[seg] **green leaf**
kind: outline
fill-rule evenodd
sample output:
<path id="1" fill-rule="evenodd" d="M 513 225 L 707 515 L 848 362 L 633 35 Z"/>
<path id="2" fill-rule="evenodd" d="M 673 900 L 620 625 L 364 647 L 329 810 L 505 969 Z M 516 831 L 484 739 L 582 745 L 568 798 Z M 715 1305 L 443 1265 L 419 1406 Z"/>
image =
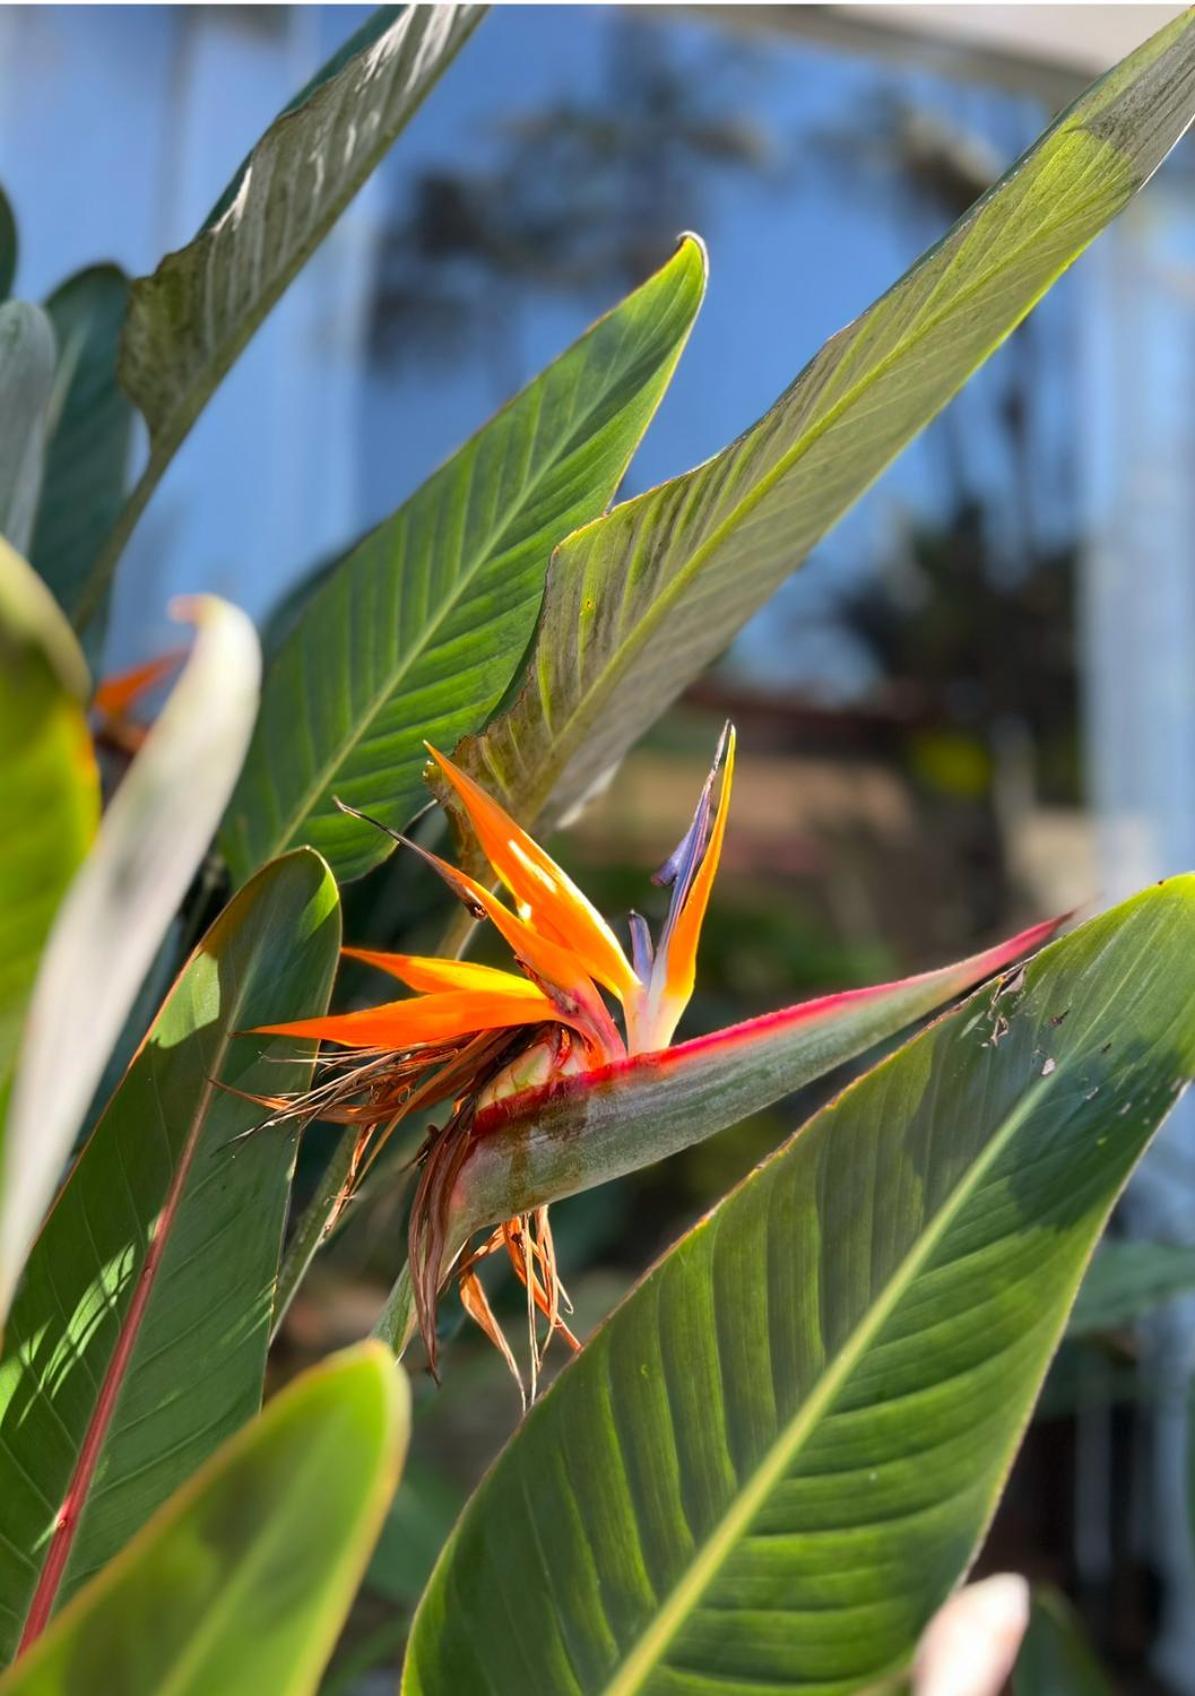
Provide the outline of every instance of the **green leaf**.
<path id="1" fill-rule="evenodd" d="M 317 1014 L 326 1007 L 339 951 L 339 914 L 335 885 L 317 856 L 302 850 L 266 868 L 219 917 L 178 980 L 132 1066 L 74 1167 L 33 1249 L 9 1320 L 0 1367 L 0 1448 L 5 1456 L 4 1539 L 0 1541 L 0 1661 L 10 1655 L 22 1630 L 40 1629 L 51 1611 L 119 1550 L 168 1495 L 260 1405 L 273 1295 L 295 1152 L 294 1132 L 276 1128 L 247 1136 L 262 1120 L 262 1109 L 224 1086 L 259 1094 L 307 1084 L 311 1066 L 301 1050 L 294 1071 L 276 1058 L 286 1045 L 238 1033 L 271 1017 L 279 1005 L 289 1017 Z"/>
<path id="2" fill-rule="evenodd" d="M 1068 1334 L 1077 1337 L 1124 1327 L 1176 1296 L 1195 1290 L 1195 1245 L 1132 1239 L 1107 1240 L 1100 1248 L 1083 1283 L 1068 1326 Z"/>
<path id="3" fill-rule="evenodd" d="M 543 613 L 520 694 L 475 743 L 466 743 L 456 757 L 526 824 L 538 818 L 553 826 L 601 780 L 675 697 L 722 649 L 908 441 L 942 408 L 1072 261 L 1139 189 L 1191 121 L 1195 96 L 1195 22 L 1188 13 L 1174 21 L 1087 92 L 965 217 L 865 314 L 832 338 L 761 420 L 711 461 L 621 506 L 564 543 L 549 570 Z"/>
<path id="4" fill-rule="evenodd" d="M 95 559 L 121 508 L 129 459 L 134 409 L 118 385 L 116 372 L 119 343 L 129 296 L 129 281 L 117 266 L 104 264 L 85 269 L 62 283 L 45 304 L 57 338 L 59 411 L 48 449 L 31 559 L 69 616 L 74 613 Z"/>
<path id="5" fill-rule="evenodd" d="M 385 834 L 336 811 L 334 794 L 400 828 L 424 799 L 424 737 L 444 747 L 485 721 L 510 681 L 533 629 L 551 550 L 569 531 L 605 509 L 671 377 L 705 290 L 704 253 L 688 238 L 665 267 L 592 328 L 504 408 L 400 509 L 366 538 L 313 592 L 268 675 L 259 726 L 225 829 L 223 844 L 238 877 L 284 847 L 304 840 L 321 850 L 342 879 L 361 875 L 394 850 Z"/>
<path id="6" fill-rule="evenodd" d="M 759 1691 L 848 1696 L 897 1671 L 979 1547 L 1091 1250 L 1134 1164 L 1195 1066 L 1195 876 L 1158 885 L 1051 946 L 1027 965 L 1021 988 L 987 986 L 842 1093 L 666 1255 L 542 1399 L 468 1506 L 419 1607 L 403 1687 L 409 1696 L 550 1691 L 570 1696 Z"/>
<path id="7" fill-rule="evenodd" d="M 7 195 L 0 188 L 0 301 L 6 300 L 11 294 L 16 272 L 19 250 L 18 232 L 14 213 Z"/>
<path id="8" fill-rule="evenodd" d="M 1041 923 L 980 954 L 915 977 L 818 998 L 672 1047 L 504 1100 L 475 1116 L 475 1145 L 453 1188 L 455 1233 L 448 1253 L 458 1246 L 456 1238 L 652 1164 L 737 1123 L 856 1058 L 1013 963 L 1051 937 L 1062 920 Z M 1019 973 L 1003 981 L 1011 994 Z"/>
<path id="9" fill-rule="evenodd" d="M 1035 1591 L 1029 1625 L 1012 1679 L 1012 1696 L 1115 1696 L 1112 1682 L 1100 1664 L 1072 1607 L 1057 1591 L 1044 1587 Z"/>
<path id="10" fill-rule="evenodd" d="M 150 434 L 149 462 L 96 562 L 80 600 L 76 622 L 81 627 L 98 611 L 122 548 L 168 464 L 217 386 L 299 270 L 314 252 L 480 20 L 484 6 L 440 4 L 379 8 L 267 129 L 225 191 L 201 231 L 186 247 L 165 257 L 152 275 L 135 281 L 119 367 L 121 383 L 146 420 Z"/>
<path id="11" fill-rule="evenodd" d="M 268 673 L 300 623 L 302 616 L 312 597 L 349 556 L 351 549 L 325 555 L 306 571 L 302 577 L 275 602 L 260 629 L 264 665 Z"/>
<path id="12" fill-rule="evenodd" d="M 42 481 L 48 421 L 53 393 L 56 351 L 54 331 L 48 315 L 38 306 L 23 301 L 7 301 L 0 305 L 0 533 L 20 554 L 28 551 Z"/>
<path id="13" fill-rule="evenodd" d="M 0 1201 L 0 1319 L 7 1309 L 16 1278 L 109 1057 L 170 923 L 206 851 L 243 760 L 257 706 L 259 655 L 255 630 L 242 612 L 213 596 L 178 603 L 178 610 L 198 623 L 199 635 L 177 684 L 104 815 L 97 839 L 58 910 L 35 983 L 6 1122 L 6 1182 Z"/>
<path id="14" fill-rule="evenodd" d="M 6 823 L 0 835 L 0 1184 L 2 1188 L 4 1101 L 40 956 L 59 902 L 93 839 L 99 814 L 99 780 L 86 723 L 86 702 L 91 690 L 88 671 L 78 645 L 48 591 L 28 565 L 0 539 L 0 771 Z"/>
<path id="15" fill-rule="evenodd" d="M 66 1609 L 48 1632 L 0 1681 L 2 1696 L 203 1696 L 307 1696 L 314 1692 L 352 1599 L 401 1466 L 409 1429 L 409 1389 L 384 1349 L 369 1345 L 341 1354 L 299 1378 L 211 1459 L 200 1474 L 166 1504 L 127 1549 Z"/>

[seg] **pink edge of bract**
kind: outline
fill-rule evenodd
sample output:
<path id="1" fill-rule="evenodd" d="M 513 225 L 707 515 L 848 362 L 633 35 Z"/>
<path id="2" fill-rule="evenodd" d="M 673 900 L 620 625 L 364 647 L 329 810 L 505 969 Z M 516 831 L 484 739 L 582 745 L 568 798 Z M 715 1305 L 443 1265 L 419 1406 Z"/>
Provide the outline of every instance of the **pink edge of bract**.
<path id="1" fill-rule="evenodd" d="M 1074 916 L 1074 909 L 1036 924 L 989 949 L 955 963 L 898 980 L 832 993 L 749 1019 L 663 1050 L 637 1054 L 506 1097 L 477 1113 L 473 1133 L 479 1140 L 532 1111 L 534 1104 L 582 1096 L 598 1085 L 624 1080 L 635 1075 L 681 1068 L 696 1058 L 749 1045 L 767 1033 L 821 1019 L 831 1020 L 843 1010 L 936 980 L 942 984 L 942 1002 L 980 985 L 983 981 L 1043 946 Z M 910 1020 L 936 1010 L 931 1005 L 920 1015 L 910 1013 Z"/>

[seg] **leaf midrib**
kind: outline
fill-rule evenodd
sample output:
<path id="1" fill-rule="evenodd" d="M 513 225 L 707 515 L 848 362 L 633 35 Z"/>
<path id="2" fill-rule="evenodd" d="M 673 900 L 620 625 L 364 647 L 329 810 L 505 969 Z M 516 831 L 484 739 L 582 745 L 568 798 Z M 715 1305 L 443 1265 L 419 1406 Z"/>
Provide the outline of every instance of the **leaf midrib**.
<path id="1" fill-rule="evenodd" d="M 575 451 L 584 446 L 589 422 L 619 385 L 610 385 L 601 391 L 601 397 L 583 411 L 559 449 L 509 503 L 502 515 L 476 549 L 471 563 L 463 568 L 441 607 L 401 663 L 388 673 L 385 685 L 372 696 L 367 710 L 357 719 L 355 728 L 336 745 L 336 753 L 321 765 L 319 775 L 306 786 L 302 800 L 270 840 L 269 854 L 275 854 L 292 842 L 295 833 L 311 815 L 348 757 L 355 751 L 412 668 L 422 659 L 442 627 L 458 609 L 458 605 L 477 580 L 513 543 L 500 547 L 516 519 L 526 509 L 545 480 Z M 683 348 L 683 338 L 659 369 L 658 376 L 665 379 L 676 363 Z M 643 434 L 640 429 L 619 464 L 624 472 Z M 384 524 L 396 521 L 418 497 L 418 493 Z M 301 625 L 290 640 L 300 646 Z M 623 380 L 635 362 L 631 360 L 623 374 Z M 357 547 L 365 547 L 372 538 L 366 537 Z M 542 412 L 542 399 L 537 411 L 537 425 Z M 548 548 L 549 561 L 555 550 Z M 611 497 L 605 494 L 603 506 Z M 620 477 L 613 478 L 615 488 Z"/>
<path id="2" fill-rule="evenodd" d="M 832 1403 L 923 1268 L 925 1262 L 972 1197 L 976 1186 L 1045 1096 L 1071 1068 L 1062 1065 L 1048 1078 L 1038 1078 L 1001 1122 L 955 1189 L 898 1267 L 881 1294 L 847 1340 L 839 1354 L 756 1467 L 748 1486 L 743 1489 L 611 1681 L 605 1687 L 601 1696 L 636 1696 L 721 1566 Z"/>
<path id="3" fill-rule="evenodd" d="M 806 456 L 830 427 L 899 361 L 905 357 L 995 279 L 1015 266 L 1020 257 L 1036 244 L 1027 238 L 1011 250 L 1006 261 L 995 265 L 951 298 L 950 304 L 927 318 L 918 331 L 905 335 L 889 354 L 875 365 L 783 454 L 771 472 L 765 474 L 672 576 L 635 626 L 632 639 L 619 647 L 577 699 L 559 739 L 566 747 L 575 742 L 574 726 L 586 720 L 592 697 L 604 693 L 609 677 L 616 678 L 629 657 L 644 646 L 654 630 L 701 569 L 784 476 Z M 1073 255 L 1064 259 L 1029 300 L 1014 323 L 997 338 L 1001 342 L 1021 323 L 1065 268 L 1074 261 L 1095 236 L 1096 230 Z M 539 787 L 534 806 L 536 814 L 550 799 L 556 781 L 549 770 L 547 784 Z M 740 437 L 717 456 L 685 475 L 694 479 L 743 441 Z M 831 343 L 865 321 L 873 307 L 830 339 Z M 781 397 L 746 434 L 752 435 L 785 399 Z M 983 360 L 982 356 L 959 377 L 955 393 Z M 1058 131 L 1056 139 L 1084 127 L 1075 124 Z M 541 711 L 546 723 L 549 717 L 541 685 Z M 659 493 L 655 489 L 638 498 L 646 502 Z M 899 445 L 875 474 L 876 478 L 899 449 Z M 905 279 L 899 279 L 890 293 L 899 288 Z M 964 234 L 973 233 L 974 221 Z M 598 518 L 596 524 L 607 522 L 607 517 Z"/>
<path id="4" fill-rule="evenodd" d="M 145 1322 L 152 1305 L 168 1243 L 184 1203 L 187 1180 L 216 1095 L 216 1078 L 223 1069 L 239 1015 L 249 994 L 262 953 L 266 926 L 264 922 L 228 1008 L 228 1021 L 218 1043 L 179 1156 L 178 1165 L 159 1212 L 159 1229 L 150 1241 L 93 1406 L 79 1441 L 71 1473 L 57 1511 L 56 1520 L 79 1487 L 83 1493 L 69 1526 L 53 1529 L 22 1626 L 20 1653 L 45 1629 L 67 1576 L 98 1468 L 107 1447 L 111 1427 Z M 31 1622 L 37 1620 L 45 1587 L 48 1591 L 45 1614 L 31 1639 L 26 1636 Z M 59 1530 L 66 1549 L 56 1567 L 50 1567 Z M 201 944 L 180 976 L 180 982 L 203 948 Z M 92 1445 L 91 1435 L 99 1421 L 99 1428 Z"/>

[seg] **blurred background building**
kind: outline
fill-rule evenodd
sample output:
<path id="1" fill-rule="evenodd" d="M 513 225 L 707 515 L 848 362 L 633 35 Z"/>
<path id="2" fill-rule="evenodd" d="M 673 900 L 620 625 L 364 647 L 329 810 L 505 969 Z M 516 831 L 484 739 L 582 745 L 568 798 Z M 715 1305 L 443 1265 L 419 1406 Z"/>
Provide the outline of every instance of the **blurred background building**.
<path id="1" fill-rule="evenodd" d="M 123 665 L 168 645 L 170 594 L 206 586 L 237 600 L 264 623 L 308 570 L 389 512 L 508 395 L 663 258 L 683 227 L 701 232 L 711 252 L 710 294 L 679 372 L 626 482 L 629 494 L 692 466 L 748 425 L 835 329 L 871 302 L 1032 140 L 1052 113 L 1178 7 L 906 4 L 896 6 L 502 7 L 487 22 L 217 393 L 140 524 L 120 579 L 109 660 Z M 713 1021 L 956 955 L 1036 914 L 1109 899 L 1195 861 L 1195 184 L 1189 142 L 950 408 L 875 487 L 631 760 L 564 850 L 613 912 L 625 909 L 682 829 L 721 717 L 734 714 L 745 743 L 723 897 L 711 920 L 697 1020 Z M 365 14 L 355 5 L 0 8 L 0 175 L 21 225 L 20 293 L 36 299 L 77 266 L 112 258 L 137 275 L 189 238 L 267 121 Z M 1195 1585 L 1185 1507 L 1186 1402 L 1195 1354 L 1195 1306 L 1180 1301 L 1139 1333 L 1066 1349 L 985 1558 L 1055 1579 L 1077 1596 L 1127 1688 L 1195 1691 Z M 801 1102 L 562 1213 L 582 1314 L 599 1314 L 659 1247 L 795 1124 Z M 376 1581 L 383 1601 L 416 1586 L 420 1556 L 514 1410 L 482 1355 L 444 1391 L 427 1462 Z M 354 1327 L 384 1281 L 397 1227 L 384 1195 L 369 1230 L 326 1271 L 322 1297 L 296 1308 L 294 1350 Z M 1195 1118 L 1176 1117 L 1135 1186 L 1116 1228 L 1195 1241 Z M 369 882 L 352 899 L 373 911 L 407 911 L 389 884 Z"/>

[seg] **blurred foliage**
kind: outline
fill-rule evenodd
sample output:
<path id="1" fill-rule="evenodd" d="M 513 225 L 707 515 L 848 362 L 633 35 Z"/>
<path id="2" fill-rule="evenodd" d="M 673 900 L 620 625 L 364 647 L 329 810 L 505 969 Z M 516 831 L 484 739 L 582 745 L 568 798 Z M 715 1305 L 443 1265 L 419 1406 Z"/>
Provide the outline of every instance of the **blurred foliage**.
<path id="1" fill-rule="evenodd" d="M 911 769 L 927 789 L 968 800 L 992 790 L 1001 760 L 1001 741 L 1016 724 L 1031 738 L 1037 778 L 1057 799 L 1077 799 L 1077 681 L 1074 616 L 1076 551 L 1073 545 L 1024 552 L 1015 563 L 993 537 L 990 516 L 976 499 L 965 498 L 939 524 L 919 523 L 910 529 L 899 557 L 880 579 L 841 597 L 838 612 L 890 686 L 904 690 L 918 722 L 906 745 Z"/>

